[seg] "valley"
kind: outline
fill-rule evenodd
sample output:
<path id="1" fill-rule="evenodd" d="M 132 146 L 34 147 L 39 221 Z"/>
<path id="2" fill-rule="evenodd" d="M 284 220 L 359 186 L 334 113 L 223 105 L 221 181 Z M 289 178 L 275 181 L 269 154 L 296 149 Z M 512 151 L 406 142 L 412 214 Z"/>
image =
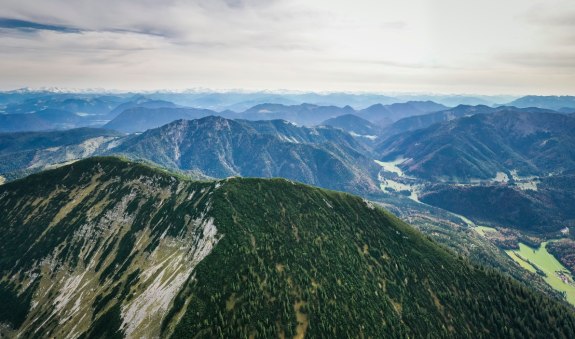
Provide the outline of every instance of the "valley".
<path id="1" fill-rule="evenodd" d="M 530 273 L 539 275 L 552 288 L 563 295 L 568 302 L 575 305 L 575 285 L 572 273 L 552 254 L 547 251 L 546 247 L 549 242 L 553 242 L 558 240 L 545 241 L 532 234 L 523 234 L 521 230 L 515 230 L 506 228 L 496 222 L 490 224 L 498 227 L 478 226 L 489 219 L 477 219 L 473 221 L 458 213 L 466 214 L 467 210 L 457 210 L 444 205 L 438 205 L 452 212 L 455 217 L 460 218 L 467 226 L 479 234 L 485 241 L 493 244 L 512 259 L 523 269 Z M 433 189 L 434 183 L 429 181 L 406 176 L 399 166 L 407 161 L 403 158 L 399 158 L 394 161 L 387 162 L 375 161 L 383 168 L 378 177 L 382 191 L 388 194 L 405 196 L 417 203 L 426 203 L 430 200 L 422 202 L 418 199 L 420 194 L 424 195 Z M 508 173 L 498 172 L 495 177 L 489 180 L 482 180 L 476 179 L 464 184 L 460 183 L 452 184 L 458 188 L 486 188 L 493 187 L 498 190 L 502 185 L 508 189 L 537 192 L 537 185 L 548 180 L 549 176 L 541 178 L 536 176 L 519 177 L 515 169 Z M 437 219 L 434 221 L 440 225 L 449 224 L 444 220 Z M 564 228 L 561 232 L 568 232 L 570 228 Z M 548 236 L 556 236 L 561 233 L 553 233 Z M 525 244 L 526 239 L 530 245 Z"/>

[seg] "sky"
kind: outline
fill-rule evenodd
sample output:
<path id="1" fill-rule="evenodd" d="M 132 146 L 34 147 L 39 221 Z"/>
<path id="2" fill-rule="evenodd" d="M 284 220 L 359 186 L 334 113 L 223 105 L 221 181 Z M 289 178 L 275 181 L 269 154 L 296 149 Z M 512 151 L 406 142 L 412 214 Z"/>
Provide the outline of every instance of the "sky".
<path id="1" fill-rule="evenodd" d="M 31 87 L 101 88 L 127 90 L 206 88 L 215 89 L 328 91 L 387 93 L 391 92 L 434 93 L 575 95 L 575 1 L 571 0 L 353 0 L 121 0 L 1 0 L 0 13 L 0 90 Z"/>

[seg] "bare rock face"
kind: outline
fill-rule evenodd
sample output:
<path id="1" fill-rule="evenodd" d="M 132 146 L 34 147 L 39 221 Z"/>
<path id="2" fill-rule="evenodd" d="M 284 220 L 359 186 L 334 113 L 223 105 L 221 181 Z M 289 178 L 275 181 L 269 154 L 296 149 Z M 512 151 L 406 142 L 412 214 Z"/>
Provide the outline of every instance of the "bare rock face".
<path id="1" fill-rule="evenodd" d="M 18 207 L 7 218 L 10 225 L 19 226 L 15 231 L 23 242 L 9 246 L 14 252 L 25 253 L 14 262 L 10 257 L 3 260 L 2 269 L 17 294 L 34 290 L 27 316 L 12 334 L 26 336 L 50 336 L 75 338 L 81 335 L 99 332 L 92 321 L 102 317 L 118 324 L 117 331 L 128 337 L 158 337 L 161 333 L 162 321 L 185 283 L 192 279 L 194 267 L 208 255 L 220 238 L 214 218 L 210 216 L 211 198 L 216 182 L 200 184 L 182 181 L 144 169 L 141 173 L 125 173 L 139 168 L 115 168 L 120 162 L 116 160 L 111 162 L 81 162 L 61 170 L 67 171 L 65 180 L 55 186 L 39 182 L 42 191 L 27 198 L 20 197 L 21 189 L 9 190 L 2 193 L 2 206 L 6 207 L 19 199 Z M 31 247 L 24 251 L 24 244 Z"/>

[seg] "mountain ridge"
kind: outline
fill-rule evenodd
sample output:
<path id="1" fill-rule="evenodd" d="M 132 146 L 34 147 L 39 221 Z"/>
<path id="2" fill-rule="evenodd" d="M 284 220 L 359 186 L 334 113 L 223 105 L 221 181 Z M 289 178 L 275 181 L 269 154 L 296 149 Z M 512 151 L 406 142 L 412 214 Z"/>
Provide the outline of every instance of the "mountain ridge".
<path id="1" fill-rule="evenodd" d="M 553 172 L 572 169 L 575 165 L 575 155 L 570 147 L 575 145 L 575 140 L 570 131 L 575 128 L 575 121 L 564 114 L 515 111 L 503 111 L 490 114 L 480 114 L 436 124 L 423 129 L 403 133 L 383 141 L 376 149 L 382 160 L 394 160 L 400 156 L 411 160 L 403 162 L 400 167 L 410 174 L 428 179 L 432 178 L 441 180 L 466 181 L 474 179 L 494 179 L 498 172 L 504 172 L 511 178 L 510 171 L 517 171 L 519 176 L 544 175 Z M 445 161 L 449 161 L 450 166 L 445 166 Z"/>
<path id="2" fill-rule="evenodd" d="M 343 115 L 323 121 L 321 125 L 331 126 L 342 129 L 356 137 L 360 137 L 368 139 L 375 139 L 382 134 L 382 128 L 359 116 L 355 114 L 347 114 Z"/>
<path id="3" fill-rule="evenodd" d="M 499 274 L 469 265 L 372 203 L 348 194 L 320 189 L 282 179 L 233 178 L 214 182 L 196 182 L 162 171 L 116 158 L 90 158 L 61 168 L 37 174 L 0 186 L 0 238 L 9 237 L 17 241 L 0 241 L 0 271 L 7 282 L 0 285 L 0 298 L 20 313 L 0 313 L 0 321 L 12 323 L 12 327 L 0 326 L 3 335 L 85 337 L 158 336 L 162 337 L 265 336 L 371 336 L 474 335 L 517 337 L 532 335 L 544 330 L 558 336 L 574 334 L 575 317 L 570 309 L 503 277 Z"/>
<path id="4" fill-rule="evenodd" d="M 284 177 L 327 188 L 340 189 L 344 188 L 353 192 L 364 191 L 377 192 L 378 188 L 374 181 L 379 167 L 363 154 L 367 151 L 349 135 L 339 130 L 331 128 L 313 128 L 297 127 L 285 121 L 260 121 L 232 120 L 212 116 L 194 120 L 178 120 L 159 128 L 150 130 L 127 141 L 112 151 L 117 154 L 146 159 L 165 166 L 185 170 L 198 170 L 208 176 L 222 178 L 235 175 L 262 177 Z"/>
<path id="5" fill-rule="evenodd" d="M 553 110 L 530 107 L 524 108 L 518 108 L 510 106 L 505 106 L 493 107 L 482 105 L 471 106 L 467 105 L 459 105 L 459 106 L 449 109 L 436 112 L 403 118 L 386 127 L 384 131 L 385 136 L 388 137 L 405 132 L 426 128 L 436 123 L 453 120 L 458 118 L 465 117 L 477 114 L 489 114 L 504 111 L 535 112 L 548 113 L 559 113 Z"/>

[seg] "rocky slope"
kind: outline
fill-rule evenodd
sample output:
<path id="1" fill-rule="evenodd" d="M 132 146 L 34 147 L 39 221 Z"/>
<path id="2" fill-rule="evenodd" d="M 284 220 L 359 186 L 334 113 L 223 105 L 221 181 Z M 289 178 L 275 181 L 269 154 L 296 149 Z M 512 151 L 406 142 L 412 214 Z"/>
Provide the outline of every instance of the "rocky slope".
<path id="1" fill-rule="evenodd" d="M 83 128 L 65 131 L 0 134 L 0 159 L 5 159 L 0 165 L 0 175 L 12 180 L 43 169 L 95 155 L 120 154 L 136 159 L 191 173 L 198 177 L 225 177 L 234 175 L 264 177 L 284 177 L 329 188 L 365 193 L 379 191 L 375 182 L 379 168 L 370 158 L 368 150 L 350 135 L 340 130 L 329 127 L 305 128 L 280 120 L 252 121 L 232 120 L 216 117 L 207 117 L 197 120 L 187 121 L 177 121 L 139 135 L 123 135 L 115 131 Z"/>
<path id="2" fill-rule="evenodd" d="M 0 135 L 0 175 L 12 180 L 49 167 L 103 153 L 117 146 L 124 138 L 123 134 L 114 131 L 89 128 L 80 128 L 63 131 L 4 133 Z"/>
<path id="3" fill-rule="evenodd" d="M 260 121 L 230 120 L 219 117 L 207 117 L 195 120 L 180 120 L 146 132 L 123 143 L 111 152 L 139 159 L 146 159 L 166 167 L 184 170 L 195 170 L 212 177 L 221 178 L 238 175 L 248 177 L 283 177 L 327 188 L 358 192 L 374 192 L 378 190 L 375 180 L 379 167 L 365 155 L 367 151 L 348 134 L 333 128 L 310 128 L 298 127 L 288 122 L 280 120 L 270 121 Z"/>

